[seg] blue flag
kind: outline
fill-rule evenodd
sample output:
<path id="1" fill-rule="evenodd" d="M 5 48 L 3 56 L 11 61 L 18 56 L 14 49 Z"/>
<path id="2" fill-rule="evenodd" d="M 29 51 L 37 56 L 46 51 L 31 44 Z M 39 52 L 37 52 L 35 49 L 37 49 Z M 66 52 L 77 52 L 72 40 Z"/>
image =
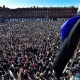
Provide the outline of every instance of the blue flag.
<path id="1" fill-rule="evenodd" d="M 79 16 L 74 16 L 76 17 L 71 18 L 67 21 L 61 26 L 62 36 L 62 40 L 64 41 L 68 36 L 71 30 L 77 21 L 80 19 Z"/>

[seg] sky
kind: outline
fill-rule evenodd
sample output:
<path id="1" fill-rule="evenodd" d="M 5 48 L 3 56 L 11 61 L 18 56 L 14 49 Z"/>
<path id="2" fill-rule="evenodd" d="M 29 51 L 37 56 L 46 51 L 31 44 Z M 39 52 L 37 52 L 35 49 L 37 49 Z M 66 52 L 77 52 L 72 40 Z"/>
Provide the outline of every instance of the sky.
<path id="1" fill-rule="evenodd" d="M 25 7 L 34 7 L 32 6 L 38 7 L 36 6 L 41 7 L 62 7 L 66 6 L 64 7 L 74 6 L 80 8 L 80 0 L 0 0 L 0 6 L 2 7 L 4 4 L 6 7 L 13 8 L 18 8 L 22 7 L 20 8 Z"/>

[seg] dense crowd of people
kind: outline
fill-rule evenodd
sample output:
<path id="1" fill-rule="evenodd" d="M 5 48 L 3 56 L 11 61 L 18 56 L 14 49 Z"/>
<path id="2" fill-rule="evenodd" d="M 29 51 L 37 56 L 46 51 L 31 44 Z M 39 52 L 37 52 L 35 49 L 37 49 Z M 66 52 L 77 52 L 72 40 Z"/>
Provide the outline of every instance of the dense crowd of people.
<path id="1" fill-rule="evenodd" d="M 61 31 L 60 26 L 65 22 L 63 21 L 59 21 L 47 20 L 49 21 L 42 20 L 44 21 L 38 20 L 28 20 L 26 21 L 13 21 L 4 23 L 0 23 L 0 80 L 57 80 L 54 74 L 53 65 L 54 67 L 54 62 L 56 58 L 56 57 L 59 53 L 62 42 L 61 37 Z M 74 58 L 75 59 L 70 61 L 67 68 L 62 77 L 62 80 L 65 78 L 69 80 L 69 78 L 77 73 L 78 75 L 80 72 L 80 53 L 78 48 L 78 51 L 77 56 Z"/>

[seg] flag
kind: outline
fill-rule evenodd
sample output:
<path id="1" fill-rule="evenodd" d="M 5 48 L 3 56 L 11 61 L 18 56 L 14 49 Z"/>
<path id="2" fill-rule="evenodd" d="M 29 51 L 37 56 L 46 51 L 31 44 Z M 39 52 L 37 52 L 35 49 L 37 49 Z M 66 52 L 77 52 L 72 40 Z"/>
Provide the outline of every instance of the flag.
<path id="1" fill-rule="evenodd" d="M 59 55 L 57 56 L 56 60 L 55 59 L 54 66 L 53 66 L 54 71 L 55 71 L 57 79 L 58 78 L 58 80 L 60 80 L 60 78 L 62 76 L 62 73 L 64 69 L 69 60 L 70 60 L 74 53 L 74 50 L 75 50 L 78 44 L 79 41 L 79 38 L 80 38 L 80 19 L 77 20 L 74 20 L 75 18 L 72 18 L 72 19 L 68 20 L 68 22 L 63 27 L 64 28 L 65 26 L 67 27 L 70 27 L 68 26 L 68 23 L 71 25 L 71 27 L 70 30 L 68 31 L 68 34 L 67 31 L 65 32 L 63 31 L 65 33 L 63 37 L 64 37 L 64 41 L 59 53 Z M 75 24 L 74 25 L 71 23 L 73 21 Z M 67 34 L 67 36 L 65 36 L 65 34 Z M 75 23 L 74 21 L 76 21 Z M 65 28 L 68 29 L 68 28 Z M 71 20 L 73 20 L 71 21 Z M 69 21 L 70 21 L 70 22 Z M 71 23 L 71 24 L 70 23 Z M 67 25 L 67 26 L 66 26 Z M 72 25 L 73 25 L 73 26 Z M 64 29 L 63 29 L 64 30 Z M 63 33 L 62 34 L 63 34 Z M 65 37 L 64 36 L 65 36 Z"/>
<path id="2" fill-rule="evenodd" d="M 76 17 L 71 18 L 64 23 L 61 27 L 62 35 L 62 40 L 64 41 L 68 36 L 70 31 L 78 20 L 79 20 L 79 16 L 74 16 Z"/>

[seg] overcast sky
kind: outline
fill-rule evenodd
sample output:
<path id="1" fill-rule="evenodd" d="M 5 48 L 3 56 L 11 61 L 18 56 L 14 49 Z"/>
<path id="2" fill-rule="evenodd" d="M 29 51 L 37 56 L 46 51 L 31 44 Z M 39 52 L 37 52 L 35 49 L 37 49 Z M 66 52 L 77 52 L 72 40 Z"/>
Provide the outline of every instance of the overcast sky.
<path id="1" fill-rule="evenodd" d="M 73 6 L 80 7 L 80 0 L 0 0 L 0 6 L 1 6 L 5 5 L 6 7 L 13 8 L 26 7 L 31 7 L 35 6 L 38 7 L 36 6 L 41 7 L 52 7 L 50 6 L 54 7 L 58 7 L 69 6 Z"/>

